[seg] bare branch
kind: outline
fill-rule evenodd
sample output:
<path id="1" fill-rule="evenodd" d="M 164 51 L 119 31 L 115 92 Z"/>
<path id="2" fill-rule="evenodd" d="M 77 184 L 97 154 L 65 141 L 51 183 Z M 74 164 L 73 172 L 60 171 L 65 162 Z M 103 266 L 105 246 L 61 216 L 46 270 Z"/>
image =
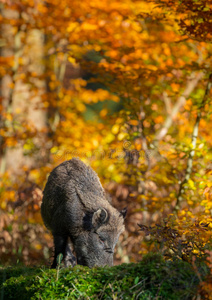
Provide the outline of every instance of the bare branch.
<path id="1" fill-rule="evenodd" d="M 165 135 L 167 134 L 168 130 L 172 124 L 173 120 L 179 111 L 186 101 L 186 100 L 192 92 L 197 85 L 199 81 L 203 76 L 203 72 L 201 72 L 197 74 L 193 72 L 191 76 L 191 78 L 188 82 L 186 87 L 182 95 L 177 99 L 176 103 L 173 107 L 170 113 L 170 115 L 168 115 L 165 121 L 164 125 L 156 135 L 155 142 L 157 145 L 158 141 L 159 141 L 164 138 Z M 166 94 L 166 102 L 168 96 Z"/>

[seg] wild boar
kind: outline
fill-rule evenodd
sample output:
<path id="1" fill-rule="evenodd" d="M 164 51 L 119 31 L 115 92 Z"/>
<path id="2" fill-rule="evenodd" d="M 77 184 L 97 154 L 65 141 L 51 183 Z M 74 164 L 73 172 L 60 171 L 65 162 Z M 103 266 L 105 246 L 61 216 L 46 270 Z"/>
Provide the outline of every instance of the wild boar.
<path id="1" fill-rule="evenodd" d="M 118 210 L 113 207 L 107 199 L 103 188 L 97 175 L 92 169 L 77 158 L 72 159 L 64 162 L 55 168 L 50 174 L 44 190 L 41 208 L 41 213 L 44 223 L 53 235 L 55 248 L 54 257 L 52 268 L 57 267 L 57 256 L 62 252 L 66 266 L 75 264 L 75 255 L 78 264 L 90 267 L 96 266 L 113 265 L 113 259 L 114 249 L 120 235 L 124 230 L 124 219 L 126 215 L 126 208 L 119 212 Z"/>

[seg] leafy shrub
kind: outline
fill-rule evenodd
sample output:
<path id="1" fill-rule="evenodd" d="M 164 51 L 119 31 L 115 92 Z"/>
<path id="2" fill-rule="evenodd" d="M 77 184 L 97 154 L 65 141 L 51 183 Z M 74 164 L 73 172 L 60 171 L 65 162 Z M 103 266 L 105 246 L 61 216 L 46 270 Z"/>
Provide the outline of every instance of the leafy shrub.
<path id="1" fill-rule="evenodd" d="M 144 235 L 149 237 L 148 243 L 152 245 L 167 259 L 173 259 L 177 258 L 188 262 L 192 262 L 193 260 L 202 261 L 206 262 L 209 249 L 210 251 L 212 246 L 211 239 L 211 230 L 209 222 L 199 222 L 196 220 L 190 220 L 187 218 L 184 222 L 180 219 L 173 215 L 170 215 L 168 219 L 162 220 L 160 224 L 148 226 L 141 224 L 137 224 L 140 228 Z"/>

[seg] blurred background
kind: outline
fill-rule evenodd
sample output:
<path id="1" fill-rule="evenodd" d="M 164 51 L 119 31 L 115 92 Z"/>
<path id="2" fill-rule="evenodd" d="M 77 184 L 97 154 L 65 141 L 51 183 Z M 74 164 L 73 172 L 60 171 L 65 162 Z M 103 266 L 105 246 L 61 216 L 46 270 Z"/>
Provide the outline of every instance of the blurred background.
<path id="1" fill-rule="evenodd" d="M 0 196 L 0 263 L 48 264 L 52 256 L 53 242 L 41 219 L 40 210 L 43 189 L 50 171 L 60 163 L 73 157 L 78 157 L 88 164 L 97 172 L 104 187 L 111 197 L 113 205 L 119 209 L 127 207 L 126 230 L 120 239 L 116 248 L 115 263 L 137 261 L 150 250 L 186 258 L 195 253 L 203 253 L 211 238 L 212 180 L 212 157 L 211 75 L 212 34 L 211 23 L 212 1 L 183 1 L 91 0 L 53 0 L 0 0 Z"/>

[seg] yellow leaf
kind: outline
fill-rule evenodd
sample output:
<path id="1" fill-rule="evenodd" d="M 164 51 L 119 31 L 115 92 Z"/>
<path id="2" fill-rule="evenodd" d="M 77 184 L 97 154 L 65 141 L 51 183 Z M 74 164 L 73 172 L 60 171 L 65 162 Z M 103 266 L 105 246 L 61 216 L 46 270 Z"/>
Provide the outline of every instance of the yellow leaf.
<path id="1" fill-rule="evenodd" d="M 175 83 L 172 83 L 171 85 L 172 89 L 174 92 L 178 92 L 180 87 L 180 85 Z"/>
<path id="2" fill-rule="evenodd" d="M 86 106 L 82 103 L 78 103 L 77 106 L 78 111 L 83 112 L 86 110 Z"/>
<path id="3" fill-rule="evenodd" d="M 94 147 L 98 147 L 99 144 L 97 139 L 94 139 L 92 142 Z"/>
<path id="4" fill-rule="evenodd" d="M 107 109 L 103 109 L 102 111 L 101 109 L 100 115 L 101 117 L 105 117 L 107 115 L 108 111 Z"/>
<path id="5" fill-rule="evenodd" d="M 159 116 L 157 117 L 156 117 L 154 121 L 156 122 L 154 123 L 158 123 L 156 124 L 161 123 L 165 120 L 164 119 L 163 116 Z"/>
<path id="6" fill-rule="evenodd" d="M 109 171 L 112 172 L 114 171 L 115 167 L 112 163 L 108 168 Z"/>
<path id="7" fill-rule="evenodd" d="M 81 27 L 83 30 L 91 30 L 91 31 L 99 29 L 97 28 L 99 27 L 95 24 L 88 23 L 84 22 Z"/>
<path id="8" fill-rule="evenodd" d="M 68 31 L 66 32 L 71 32 L 75 30 L 75 29 L 79 27 L 79 23 L 77 22 L 74 22 L 70 23 L 70 24 L 66 30 Z"/>
<path id="9" fill-rule="evenodd" d="M 74 65 L 76 64 L 76 59 L 70 56 L 68 59 L 69 62 Z"/>
<path id="10" fill-rule="evenodd" d="M 106 136 L 105 141 L 107 143 L 108 143 L 112 142 L 115 138 L 115 136 L 111 133 L 110 133 Z"/>
<path id="11" fill-rule="evenodd" d="M 42 245 L 37 243 L 37 245 L 36 243 L 34 247 L 36 248 L 34 249 L 41 250 L 42 249 Z"/>
<path id="12" fill-rule="evenodd" d="M 50 152 L 54 154 L 57 153 L 58 149 L 58 148 L 59 147 L 55 146 L 51 148 Z"/>
<path id="13" fill-rule="evenodd" d="M 138 120 L 130 120 L 129 123 L 130 125 L 137 126 L 138 124 Z"/>
<path id="14" fill-rule="evenodd" d="M 6 201 L 2 201 L 4 202 L 1 202 L 1 208 L 4 209 L 6 208 Z"/>
<path id="15" fill-rule="evenodd" d="M 170 56 L 171 54 L 170 48 L 166 46 L 164 50 L 164 54 L 167 56 Z"/>
<path id="16" fill-rule="evenodd" d="M 119 125 L 117 124 L 115 124 L 112 128 L 111 132 L 114 134 L 117 134 L 119 131 Z"/>
<path id="17" fill-rule="evenodd" d="M 123 133 L 119 133 L 118 136 L 118 140 L 120 141 L 125 139 L 127 135 L 128 134 L 121 132 Z"/>

